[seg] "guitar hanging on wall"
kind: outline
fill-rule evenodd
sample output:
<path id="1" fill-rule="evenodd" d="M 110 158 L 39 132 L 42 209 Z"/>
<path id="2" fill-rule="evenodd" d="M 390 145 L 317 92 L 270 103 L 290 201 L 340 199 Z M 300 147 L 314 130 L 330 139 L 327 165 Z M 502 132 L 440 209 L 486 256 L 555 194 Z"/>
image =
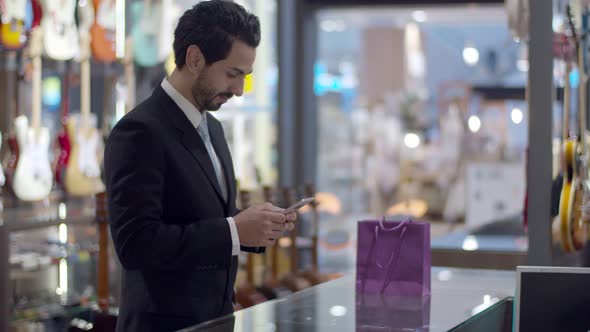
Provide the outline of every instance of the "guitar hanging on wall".
<path id="1" fill-rule="evenodd" d="M 45 53 L 51 58 L 55 60 L 62 61 L 71 59 L 79 53 L 79 45 L 77 28 L 75 22 L 75 13 L 77 0 L 43 0 L 44 7 L 43 10 L 45 14 L 42 21 L 42 27 L 44 32 L 43 36 Z"/>
<path id="2" fill-rule="evenodd" d="M 57 141 L 59 148 L 57 152 L 55 168 L 55 178 L 56 184 L 65 189 L 64 184 L 64 180 L 65 170 L 68 163 L 71 151 L 71 144 L 67 129 L 67 124 L 69 113 L 69 109 L 70 105 L 69 100 L 69 91 L 71 76 L 70 70 L 71 65 L 68 61 L 65 64 L 66 67 L 63 79 L 62 89 L 61 110 L 61 122 L 62 128 L 57 137 Z"/>
<path id="3" fill-rule="evenodd" d="M 66 168 L 64 182 L 67 193 L 74 196 L 85 196 L 95 194 L 105 190 L 104 185 L 101 179 L 100 162 L 100 157 L 102 150 L 102 139 L 96 127 L 96 116 L 90 112 L 90 42 L 88 34 L 81 32 L 80 37 L 81 44 L 80 61 L 81 112 L 78 116 L 74 115 L 69 117 L 67 127 L 68 135 L 72 144 L 71 155 Z"/>
<path id="4" fill-rule="evenodd" d="M 586 224 L 582 216 L 583 200 L 587 193 L 586 184 L 588 175 L 587 164 L 586 131 L 586 108 L 587 78 L 584 47 L 585 44 L 583 34 L 579 35 L 576 31 L 570 6 L 568 6 L 567 14 L 570 31 L 575 47 L 573 52 L 577 57 L 577 67 L 579 74 L 579 87 L 578 120 L 579 132 L 578 137 L 571 137 L 569 133 L 571 88 L 570 75 L 572 71 L 571 57 L 566 57 L 566 73 L 564 95 L 563 140 L 563 156 L 564 160 L 563 181 L 559 207 L 559 225 L 561 245 L 565 252 L 573 252 L 581 249 L 585 244 L 587 235 Z M 586 24 L 582 24 L 582 31 Z"/>
<path id="5" fill-rule="evenodd" d="M 31 2 L 24 0 L 0 0 L 0 14 L 1 12 L 0 21 L 0 42 L 6 49 L 13 50 L 21 49 L 25 45 L 27 40 L 26 35 L 26 30 L 25 21 L 27 17 L 27 13 L 31 13 Z"/>
<path id="6" fill-rule="evenodd" d="M 94 0 L 94 8 L 95 12 L 94 21 L 90 29 L 91 39 L 91 46 L 92 54 L 96 60 L 103 62 L 112 62 L 117 59 L 116 46 L 116 4 L 115 0 Z"/>
<path id="7" fill-rule="evenodd" d="M 162 13 L 162 9 L 158 0 L 147 0 L 137 1 L 131 4 L 131 11 L 134 23 L 131 34 L 133 38 L 135 46 L 142 51 L 134 53 L 134 59 L 138 65 L 146 67 L 151 67 L 165 60 L 159 57 L 159 27 L 157 23 L 159 18 Z"/>
<path id="8" fill-rule="evenodd" d="M 26 116 L 22 115 L 15 119 L 15 126 L 20 155 L 14 177 L 13 189 L 17 197 L 24 201 L 38 201 L 44 199 L 50 194 L 53 183 L 53 176 L 51 168 L 49 156 L 50 140 L 48 128 L 41 126 L 41 74 L 42 30 L 38 28 L 32 30 L 30 38 L 29 55 L 31 58 L 33 68 L 32 73 L 32 104 L 31 125 L 30 127 Z"/>

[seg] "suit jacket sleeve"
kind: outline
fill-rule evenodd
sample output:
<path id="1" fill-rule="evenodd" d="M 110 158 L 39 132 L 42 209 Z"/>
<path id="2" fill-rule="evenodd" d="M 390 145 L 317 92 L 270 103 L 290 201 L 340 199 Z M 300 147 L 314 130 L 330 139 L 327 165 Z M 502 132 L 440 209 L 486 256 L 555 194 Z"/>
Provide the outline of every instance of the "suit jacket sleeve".
<path id="1" fill-rule="evenodd" d="M 111 133 L 105 151 L 105 169 L 108 203 L 112 236 L 117 254 L 123 266 L 127 269 L 186 270 L 206 267 L 211 268 L 230 266 L 232 244 L 229 226 L 225 218 L 217 218 L 197 220 L 189 223 L 164 220 L 162 202 L 166 164 L 163 146 L 154 132 L 149 130 L 146 124 L 130 118 L 123 118 Z"/>

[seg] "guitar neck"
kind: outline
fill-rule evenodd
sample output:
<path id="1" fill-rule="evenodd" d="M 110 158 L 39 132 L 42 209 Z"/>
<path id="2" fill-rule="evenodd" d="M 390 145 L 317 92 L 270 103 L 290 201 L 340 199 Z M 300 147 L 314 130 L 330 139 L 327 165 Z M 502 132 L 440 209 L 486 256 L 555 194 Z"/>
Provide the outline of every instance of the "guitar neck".
<path id="1" fill-rule="evenodd" d="M 90 98 L 90 81 L 91 77 L 90 68 L 90 60 L 88 58 L 81 60 L 80 67 L 80 90 L 81 88 L 80 112 L 81 120 L 80 118 L 82 128 L 86 128 L 89 126 L 91 101 Z"/>
<path id="2" fill-rule="evenodd" d="M 133 53 L 134 49 L 133 46 L 133 42 L 131 38 L 127 38 L 126 43 L 126 57 L 124 67 L 125 65 L 125 76 L 126 92 L 125 109 L 125 113 L 128 113 L 135 105 L 135 76 L 133 58 Z"/>
<path id="3" fill-rule="evenodd" d="M 15 52 L 6 52 L 4 59 L 6 60 L 3 75 L 4 80 L 3 81 L 6 85 L 3 87 L 2 92 L 3 100 L 6 102 L 2 104 L 2 108 L 6 109 L 7 121 L 7 126 L 10 126 L 14 117 L 15 111 L 18 103 L 17 98 L 17 82 L 18 75 L 16 65 Z"/>
<path id="4" fill-rule="evenodd" d="M 570 82 L 571 64 L 569 60 L 566 60 L 565 79 L 564 93 L 563 108 L 563 129 L 562 136 L 564 143 L 569 137 L 569 133 L 570 111 L 571 106 L 570 101 L 571 87 Z"/>
<path id="5" fill-rule="evenodd" d="M 586 121 L 587 103 L 588 83 L 588 79 L 586 55 L 587 42 L 586 41 L 586 36 L 582 35 L 578 51 L 578 59 L 580 75 L 579 98 L 579 111 L 580 141 L 581 153 L 585 156 L 587 152 L 586 145 Z M 581 14 L 582 21 L 582 31 L 586 31 L 588 26 L 588 13 L 586 7 Z"/>
<path id="6" fill-rule="evenodd" d="M 37 132 L 41 126 L 41 115 L 42 101 L 41 97 L 42 73 L 42 61 L 40 55 L 37 55 L 32 58 L 32 104 L 31 125 Z"/>
<path id="7" fill-rule="evenodd" d="M 62 121 L 65 121 L 69 114 L 69 110 L 70 106 L 69 101 L 69 90 L 71 75 L 71 65 L 70 61 L 65 61 L 64 65 L 65 65 L 62 88 Z"/>

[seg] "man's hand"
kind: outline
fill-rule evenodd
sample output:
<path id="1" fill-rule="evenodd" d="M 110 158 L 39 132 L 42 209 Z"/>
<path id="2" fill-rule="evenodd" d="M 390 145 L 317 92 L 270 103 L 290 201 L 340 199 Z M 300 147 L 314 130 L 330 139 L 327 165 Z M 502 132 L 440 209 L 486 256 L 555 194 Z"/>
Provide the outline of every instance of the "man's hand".
<path id="1" fill-rule="evenodd" d="M 275 206 L 270 203 L 264 203 L 266 204 L 253 206 L 243 211 L 234 217 L 235 222 L 241 244 L 250 247 L 268 247 L 273 246 L 276 241 L 282 234 L 286 230 L 292 230 L 294 226 L 292 222 L 297 218 L 295 213 L 284 214 L 285 210 Z"/>
<path id="2" fill-rule="evenodd" d="M 294 229 L 294 222 L 296 221 L 297 217 L 297 213 L 295 212 L 290 212 L 286 214 L 287 220 L 285 227 L 287 231 L 290 231 Z"/>

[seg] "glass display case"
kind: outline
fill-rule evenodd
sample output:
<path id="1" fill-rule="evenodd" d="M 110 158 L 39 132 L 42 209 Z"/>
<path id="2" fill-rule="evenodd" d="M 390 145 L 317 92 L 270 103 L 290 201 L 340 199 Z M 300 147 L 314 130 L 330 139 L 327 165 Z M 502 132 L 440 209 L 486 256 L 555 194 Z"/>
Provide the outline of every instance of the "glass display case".
<path id="1" fill-rule="evenodd" d="M 386 297 L 361 295 L 355 294 L 355 274 L 348 274 L 340 278 L 294 294 L 285 298 L 264 303 L 206 323 L 182 330 L 183 332 L 196 331 L 232 331 L 236 332 L 297 330 L 306 331 L 338 331 L 383 330 L 440 331 L 448 331 L 477 315 L 504 299 L 513 295 L 515 286 L 515 273 L 511 272 L 438 268 L 432 268 L 432 293 L 430 297 Z"/>

